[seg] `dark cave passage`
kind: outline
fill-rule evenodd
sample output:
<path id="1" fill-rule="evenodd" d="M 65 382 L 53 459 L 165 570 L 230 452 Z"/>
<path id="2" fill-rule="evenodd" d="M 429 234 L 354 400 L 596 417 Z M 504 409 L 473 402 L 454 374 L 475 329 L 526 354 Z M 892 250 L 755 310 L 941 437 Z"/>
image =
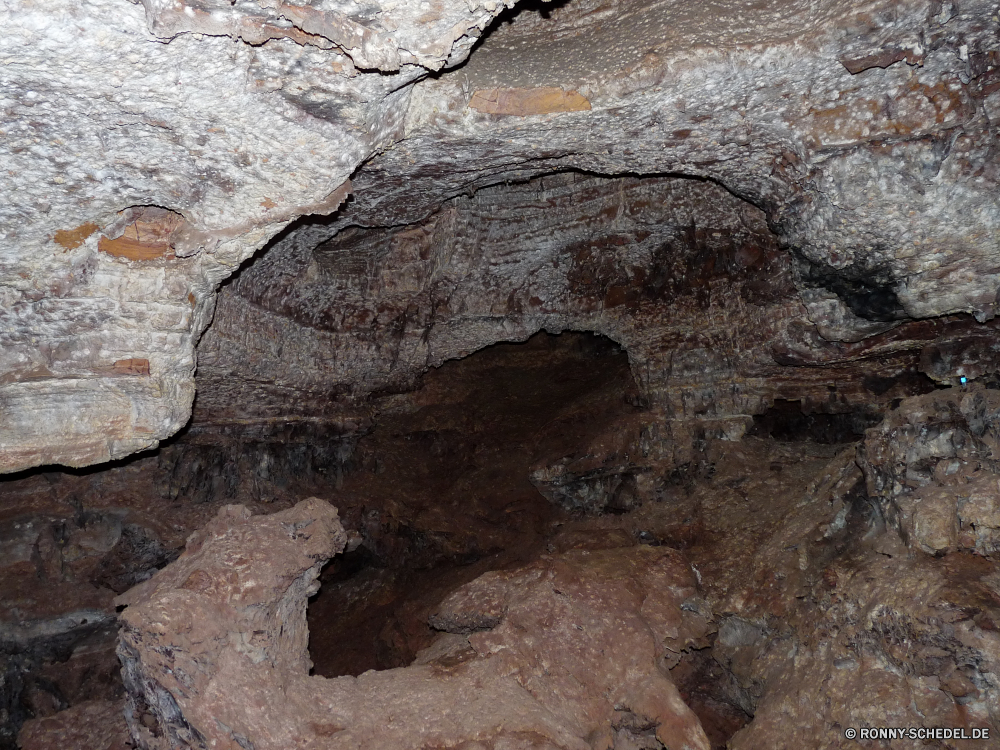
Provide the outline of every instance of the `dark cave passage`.
<path id="1" fill-rule="evenodd" d="M 447 592 L 489 570 L 519 564 L 540 554 L 557 527 L 571 516 L 567 511 L 548 501 L 528 479 L 533 468 L 572 455 L 607 427 L 638 412 L 639 397 L 626 354 L 611 340 L 594 334 L 569 332 L 558 335 L 539 333 L 522 344 L 497 344 L 428 372 L 417 392 L 380 399 L 378 425 L 359 442 L 336 497 L 346 527 L 360 532 L 359 548 L 331 561 L 321 576 L 323 586 L 309 608 L 310 648 L 317 675 L 334 676 L 407 665 L 434 635 L 427 624 L 428 614 Z"/>
<path id="2" fill-rule="evenodd" d="M 881 415 L 861 409 L 843 413 L 806 413 L 800 401 L 777 399 L 767 411 L 754 417 L 754 423 L 748 434 L 752 436 L 769 437 L 782 442 L 795 442 L 812 441 L 824 444 L 837 444 L 855 442 L 863 438 L 865 430 L 881 421 Z"/>

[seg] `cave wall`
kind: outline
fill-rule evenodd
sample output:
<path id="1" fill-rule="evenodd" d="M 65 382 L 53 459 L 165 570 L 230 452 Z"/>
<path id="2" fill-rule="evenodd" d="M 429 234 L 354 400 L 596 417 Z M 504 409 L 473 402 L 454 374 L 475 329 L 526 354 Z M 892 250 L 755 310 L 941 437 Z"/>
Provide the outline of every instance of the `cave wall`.
<path id="1" fill-rule="evenodd" d="M 195 4 L 181 8 L 98 2 L 72 5 L 43 1 L 6 5 L 3 10 L 5 71 L 0 83 L 5 173 L 2 221 L 5 230 L 0 267 L 3 325 L 0 464 L 6 472 L 51 462 L 82 467 L 154 446 L 187 423 L 194 394 L 194 346 L 211 318 L 217 285 L 293 218 L 335 211 L 349 191 L 348 177 L 363 160 L 394 139 L 409 95 L 405 83 L 464 57 L 472 41 L 500 8 L 462 3 L 438 4 L 439 13 L 424 14 L 404 6 L 379 14 L 378 42 L 339 9 L 319 10 L 293 26 L 271 11 Z M 157 206 L 182 215 L 167 229 L 127 209 Z M 308 91 L 292 70 L 323 79 L 324 96 Z M 353 59 L 363 66 L 380 65 L 398 75 L 358 74 Z M 328 109 L 326 117 L 309 114 L 315 107 Z M 400 56 L 396 44 L 413 50 Z"/>
<path id="2" fill-rule="evenodd" d="M 423 223 L 379 231 L 351 229 L 317 246 L 304 228 L 278 244 L 223 291 L 214 324 L 199 348 L 200 380 L 198 418 L 210 423 L 230 413 L 244 381 L 274 385 L 258 402 L 264 416 L 295 415 L 330 392 L 349 404 L 375 393 L 410 390 L 423 371 L 500 341 L 521 341 L 538 331 L 588 330 L 608 336 L 628 350 L 634 374 L 649 398 L 680 419 L 700 408 L 723 417 L 752 412 L 756 393 L 742 394 L 737 378 L 769 358 L 765 350 L 786 318 L 802 311 L 793 297 L 791 263 L 768 230 L 762 212 L 709 182 L 670 178 L 604 178 L 570 172 L 510 186 L 498 186 L 450 201 Z M 710 384 L 711 394 L 696 405 L 698 388 Z"/>
<path id="3" fill-rule="evenodd" d="M 343 229 L 421 225 L 459 196 L 557 171 L 578 170 L 596 174 L 675 174 L 710 179 L 761 209 L 780 246 L 813 262 L 820 285 L 848 303 L 849 314 L 822 292 L 802 300 L 836 317 L 836 336 L 854 338 L 900 320 L 967 313 L 984 322 L 994 315 L 998 267 L 995 151 L 997 17 L 995 3 L 885 2 L 681 5 L 659 1 L 606 5 L 590 0 L 504 13 L 504 5 L 436 1 L 424 9 L 352 3 L 274 8 L 103 4 L 24 3 L 5 9 L 4 152 L 8 166 L 0 288 L 4 304 L 0 455 L 5 472 L 48 463 L 84 466 L 153 446 L 187 422 L 194 394 L 195 345 L 212 317 L 219 284 L 296 217 L 334 212 L 352 190 L 351 202 L 319 230 L 293 226 L 282 242 L 304 231 L 303 244 L 327 242 Z M 385 374 L 359 366 L 351 387 Z M 805 330 L 799 349 L 824 347 Z M 737 393 L 728 412 L 744 413 Z"/>
<path id="4" fill-rule="evenodd" d="M 51 731 L 29 724 L 25 741 L 49 742 L 74 721 L 83 733 L 111 728 L 122 689 L 108 666 L 114 635 L 111 596 L 155 573 L 232 498 L 260 513 L 284 512 L 316 487 L 335 495 L 354 477 L 386 466 L 377 452 L 407 439 L 444 451 L 433 430 L 450 429 L 460 444 L 481 428 L 419 410 L 457 398 L 439 366 L 500 342 L 524 342 L 539 331 L 600 333 L 624 347 L 633 379 L 608 426 L 553 438 L 523 478 L 547 523 L 564 511 L 594 515 L 563 532 L 533 530 L 561 554 L 600 543 L 685 548 L 705 599 L 673 603 L 714 623 L 711 669 L 722 670 L 726 738 L 754 716 L 733 747 L 819 744 L 851 717 L 833 708 L 782 740 L 780 723 L 803 689 L 830 683 L 848 703 L 875 673 L 891 713 L 856 702 L 851 710 L 870 721 L 916 720 L 910 706 L 945 721 L 996 722 L 994 403 L 967 379 L 994 386 L 1000 369 L 997 120 L 1000 115 L 1000 6 L 990 0 L 881 0 L 684 3 L 661 0 L 534 2 L 434 0 L 418 4 L 322 0 L 310 5 L 254 3 L 23 0 L 0 7 L 0 165 L 0 446 L 3 600 L 0 627 L 6 747 L 25 718 L 69 710 Z M 505 516 L 524 508 L 462 497 L 459 483 L 437 498 L 350 495 L 340 499 L 358 543 L 382 561 L 417 565 L 484 552 L 457 529 L 482 508 L 494 540 L 514 533 Z M 895 408 L 857 455 L 736 440 L 748 432 L 779 437 L 789 414 L 861 431 Z M 178 718 L 174 706 L 139 667 L 142 627 L 126 650 L 136 737 Z M 614 743 L 652 742 L 648 717 L 601 707 Z M 191 574 L 172 588 L 188 600 L 213 593 L 213 577 Z M 449 651 L 429 658 L 423 672 L 456 667 Z M 210 528 L 242 524 L 249 512 L 228 510 Z M 701 676 L 675 674 L 690 701 Z M 145 721 L 140 696 L 164 701 Z M 297 653 L 296 686 L 306 685 L 304 653 Z M 244 642 L 242 656 L 267 656 L 268 648 Z M 299 570 L 317 571 L 318 551 Z M 208 722 L 229 743 L 238 736 Z"/>

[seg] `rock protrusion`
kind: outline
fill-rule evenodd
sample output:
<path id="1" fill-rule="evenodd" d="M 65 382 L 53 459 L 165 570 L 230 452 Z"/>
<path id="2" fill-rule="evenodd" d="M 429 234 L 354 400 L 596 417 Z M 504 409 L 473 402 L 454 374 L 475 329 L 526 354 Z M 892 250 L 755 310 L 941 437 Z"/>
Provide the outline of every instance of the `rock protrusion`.
<path id="1" fill-rule="evenodd" d="M 334 507 L 314 497 L 290 509 L 268 516 L 252 517 L 244 506 L 226 505 L 206 527 L 190 537 L 184 554 L 149 580 L 118 597 L 115 604 L 128 606 L 122 616 L 119 652 L 129 698 L 125 716 L 138 747 L 149 749 L 215 746 L 237 747 L 238 738 L 254 735 L 253 726 L 269 727 L 266 733 L 292 739 L 281 731 L 290 729 L 281 693 L 292 679 L 306 679 L 311 666 L 307 646 L 306 603 L 323 563 L 346 546 L 347 539 Z M 258 748 L 275 746 L 264 741 Z"/>
<path id="2" fill-rule="evenodd" d="M 119 649 L 129 695 L 126 716 L 135 743 L 145 750 L 208 748 L 272 750 L 304 746 L 312 749 L 482 747 L 563 750 L 618 749 L 649 745 L 707 750 L 710 746 L 699 722 L 667 676 L 668 654 L 703 646 L 711 625 L 707 616 L 683 604 L 698 593 L 692 571 L 679 551 L 645 546 L 595 551 L 573 550 L 512 571 L 488 573 L 449 596 L 432 620 L 437 627 L 449 629 L 409 667 L 330 679 L 309 676 L 305 606 L 323 562 L 346 547 L 346 535 L 332 506 L 314 498 L 271 516 L 252 516 L 243 506 L 226 506 L 206 528 L 192 536 L 180 559 L 116 600 L 125 606 Z"/>
<path id="3" fill-rule="evenodd" d="M 879 500 L 886 518 L 910 548 L 937 555 L 963 550 L 992 557 L 1000 548 L 1000 476 L 997 471 L 1000 458 L 1000 392 L 973 386 L 968 388 L 954 388 L 907 399 L 887 415 L 883 424 L 869 431 L 861 453 L 861 464 L 865 471 L 869 494 Z"/>

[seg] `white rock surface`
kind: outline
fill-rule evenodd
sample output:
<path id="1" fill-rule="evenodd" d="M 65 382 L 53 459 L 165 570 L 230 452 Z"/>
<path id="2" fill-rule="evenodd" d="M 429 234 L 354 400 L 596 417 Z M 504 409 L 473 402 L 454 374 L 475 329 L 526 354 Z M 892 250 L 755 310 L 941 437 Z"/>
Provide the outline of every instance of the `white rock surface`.
<path id="1" fill-rule="evenodd" d="M 0 472 L 55 462 L 80 467 L 152 447 L 187 423 L 194 394 L 195 344 L 211 319 L 217 285 L 294 217 L 335 210 L 349 174 L 379 147 L 396 138 L 409 91 L 393 92 L 392 78 L 406 83 L 443 64 L 461 58 L 478 32 L 499 10 L 460 2 L 425 4 L 419 17 L 408 3 L 365 7 L 412 50 L 406 69 L 395 76 L 358 73 L 346 55 L 277 39 L 259 47 L 226 37 L 193 33 L 163 34 L 152 1 L 147 9 L 121 1 L 69 2 L 27 0 L 0 4 L 0 163 L 5 171 L 0 216 Z M 159 206 L 182 214 L 190 230 L 160 257 L 136 261 L 99 251 L 101 231 L 132 206 Z M 145 373 L 122 373 L 121 361 L 146 360 Z"/>

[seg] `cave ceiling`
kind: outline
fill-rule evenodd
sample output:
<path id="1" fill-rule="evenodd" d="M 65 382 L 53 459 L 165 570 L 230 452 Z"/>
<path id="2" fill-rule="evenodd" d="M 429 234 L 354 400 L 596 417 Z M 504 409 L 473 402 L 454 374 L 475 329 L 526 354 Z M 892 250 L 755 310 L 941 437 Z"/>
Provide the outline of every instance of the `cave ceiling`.
<path id="1" fill-rule="evenodd" d="M 5 170 L 0 209 L 0 472 L 53 463 L 84 467 L 153 447 L 188 423 L 266 425 L 304 419 L 358 421 L 368 396 L 410 389 L 424 370 L 499 341 L 522 341 L 541 329 L 595 331 L 621 343 L 661 426 L 661 449 L 674 450 L 690 422 L 731 437 L 777 398 L 834 402 L 833 410 L 892 399 L 909 372 L 945 382 L 996 372 L 993 326 L 1000 276 L 997 121 L 1000 116 L 999 4 L 991 1 L 671 1 L 506 3 L 484 0 L 282 3 L 22 0 L 0 7 L 0 162 Z"/>

